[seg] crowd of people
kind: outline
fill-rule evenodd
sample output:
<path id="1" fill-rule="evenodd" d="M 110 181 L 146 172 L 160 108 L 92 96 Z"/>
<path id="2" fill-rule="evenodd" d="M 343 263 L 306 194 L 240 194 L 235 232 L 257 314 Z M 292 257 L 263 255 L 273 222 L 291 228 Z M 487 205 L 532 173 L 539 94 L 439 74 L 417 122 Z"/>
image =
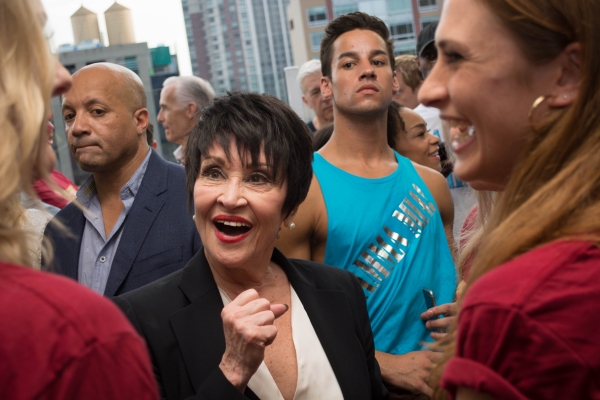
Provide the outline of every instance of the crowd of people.
<path id="1" fill-rule="evenodd" d="M 441 20 L 422 29 L 414 56 L 394 56 L 393 42 L 384 21 L 359 11 L 341 16 L 326 25 L 319 59 L 307 62 L 299 69 L 298 84 L 314 117 L 305 123 L 287 104 L 267 94 L 233 92 L 217 97 L 209 83 L 197 77 L 175 77 L 164 82 L 158 118 L 169 141 L 177 144 L 176 163 L 166 162 L 155 150 L 143 84 L 135 73 L 117 64 L 94 63 L 70 75 L 55 59 L 43 34 L 47 17 L 39 0 L 0 0 L 0 10 L 0 260 L 0 399 L 427 399 L 493 399 L 600 398 L 600 348 L 594 316 L 600 309 L 600 212 L 600 82 L 597 78 L 600 29 L 592 20 L 600 11 L 600 0 L 553 2 L 549 0 L 445 0 Z M 78 188 L 54 169 L 50 97 L 60 96 L 69 147 L 77 164 L 92 175 Z"/>

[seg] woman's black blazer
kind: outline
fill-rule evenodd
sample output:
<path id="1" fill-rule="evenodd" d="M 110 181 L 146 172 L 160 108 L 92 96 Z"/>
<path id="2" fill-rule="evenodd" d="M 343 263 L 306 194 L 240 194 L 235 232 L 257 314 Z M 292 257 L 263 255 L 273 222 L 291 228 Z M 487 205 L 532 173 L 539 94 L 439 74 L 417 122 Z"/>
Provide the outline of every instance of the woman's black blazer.
<path id="1" fill-rule="evenodd" d="M 225 342 L 221 317 L 223 304 L 202 247 L 183 269 L 145 286 L 113 299 L 147 342 L 161 395 L 169 399 L 231 399 L 258 398 L 249 388 L 242 394 L 228 381 L 218 367 L 225 349 Z M 382 383 L 379 366 L 374 355 L 374 344 L 363 291 L 357 279 L 351 274 L 343 270 L 304 260 L 288 259 L 275 248 L 271 259 L 282 267 L 305 309 L 333 370 L 345 399 L 374 399 L 387 398 L 388 394 Z"/>

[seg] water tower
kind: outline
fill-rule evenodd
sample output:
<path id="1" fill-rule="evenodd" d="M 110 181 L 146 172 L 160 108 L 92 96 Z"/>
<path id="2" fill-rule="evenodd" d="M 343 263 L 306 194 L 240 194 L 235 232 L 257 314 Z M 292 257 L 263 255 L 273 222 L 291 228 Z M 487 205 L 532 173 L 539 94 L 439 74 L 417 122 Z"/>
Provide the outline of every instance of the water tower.
<path id="1" fill-rule="evenodd" d="M 131 44 L 136 43 L 135 38 L 131 13 L 130 9 L 116 2 L 104 12 L 106 24 L 109 44 L 111 46 L 122 44 Z"/>
<path id="2" fill-rule="evenodd" d="M 100 32 L 99 27 L 97 14 L 82 6 L 71 16 L 72 26 L 75 44 L 75 46 L 85 41 L 96 41 L 101 42 Z"/>

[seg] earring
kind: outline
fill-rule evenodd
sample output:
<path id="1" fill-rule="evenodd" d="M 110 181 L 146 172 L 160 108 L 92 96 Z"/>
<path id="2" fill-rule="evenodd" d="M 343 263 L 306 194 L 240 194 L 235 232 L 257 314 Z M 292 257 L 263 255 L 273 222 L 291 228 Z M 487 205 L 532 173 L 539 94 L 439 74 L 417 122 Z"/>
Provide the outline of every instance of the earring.
<path id="1" fill-rule="evenodd" d="M 532 106 L 529 111 L 528 116 L 529 124 L 532 129 L 533 129 L 533 123 L 532 118 L 536 110 L 540 104 L 541 104 L 551 96 L 549 95 L 543 95 L 539 97 L 533 102 Z"/>
<path id="2" fill-rule="evenodd" d="M 288 227 L 288 228 L 290 231 L 294 230 L 296 226 L 294 222 L 291 222 Z"/>
<path id="3" fill-rule="evenodd" d="M 195 222 L 196 219 L 194 218 L 196 218 L 195 213 L 192 217 L 193 221 Z"/>

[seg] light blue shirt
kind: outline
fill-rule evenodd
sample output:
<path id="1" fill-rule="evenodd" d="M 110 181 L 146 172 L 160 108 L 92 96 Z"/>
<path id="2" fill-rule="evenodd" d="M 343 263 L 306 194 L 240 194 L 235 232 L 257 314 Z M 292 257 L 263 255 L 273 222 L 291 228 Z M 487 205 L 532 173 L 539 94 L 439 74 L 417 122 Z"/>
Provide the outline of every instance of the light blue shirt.
<path id="1" fill-rule="evenodd" d="M 147 156 L 129 180 L 120 191 L 120 198 L 125 206 L 111 232 L 107 234 L 104 229 L 104 224 L 101 207 L 97 194 L 95 182 L 92 175 L 81 187 L 77 194 L 77 198 L 85 210 L 84 214 L 86 221 L 82 237 L 79 260 L 78 282 L 100 294 L 104 294 L 114 256 L 118 248 L 123 230 L 123 226 L 146 171 L 151 153 L 149 150 Z"/>

